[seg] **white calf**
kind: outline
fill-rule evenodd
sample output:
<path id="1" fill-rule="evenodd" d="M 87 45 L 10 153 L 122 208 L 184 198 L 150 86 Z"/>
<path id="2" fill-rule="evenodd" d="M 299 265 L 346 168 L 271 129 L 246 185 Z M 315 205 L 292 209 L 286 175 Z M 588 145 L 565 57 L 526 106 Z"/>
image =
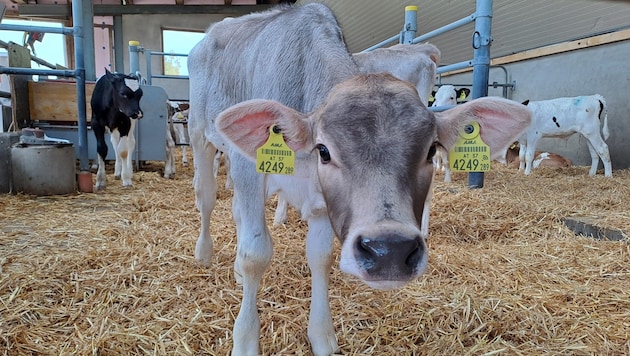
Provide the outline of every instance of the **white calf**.
<path id="1" fill-rule="evenodd" d="M 415 85 L 419 95 L 424 104 L 428 106 L 428 102 L 435 83 L 436 71 L 440 61 L 441 54 L 438 48 L 432 44 L 428 43 L 421 44 L 399 44 L 385 48 L 379 48 L 369 52 L 353 53 L 353 58 L 363 73 L 372 73 L 385 72 L 394 75 L 396 78 L 407 81 Z"/>
<path id="2" fill-rule="evenodd" d="M 605 100 L 601 95 L 596 95 L 561 98 L 539 101 L 527 101 L 523 103 L 532 111 L 532 124 L 519 139 L 521 149 L 519 155 L 520 164 L 518 169 L 525 169 L 525 174 L 530 174 L 533 166 L 534 154 L 538 141 L 544 137 L 550 137 L 565 138 L 575 133 L 579 133 L 586 138 L 592 161 L 589 175 L 595 175 L 601 157 L 606 177 L 612 177 L 612 167 L 608 147 L 605 141 L 609 136 L 607 117 L 607 106 Z M 603 126 L 600 133 L 601 118 L 603 117 Z"/>
<path id="3" fill-rule="evenodd" d="M 470 90 L 467 88 L 456 89 L 453 85 L 442 85 L 434 95 L 433 93 L 434 100 L 430 107 L 453 106 L 462 101 L 470 94 Z M 444 173 L 444 182 L 451 182 L 451 173 L 448 158 L 448 152 L 442 149 L 438 149 L 433 161 L 437 169 L 441 169 Z"/>
<path id="4" fill-rule="evenodd" d="M 462 102 L 467 98 L 470 93 L 470 89 L 464 88 L 457 89 L 452 85 L 442 85 L 433 95 L 434 99 L 433 104 L 432 102 L 431 107 L 449 106 L 455 105 Z"/>
<path id="5" fill-rule="evenodd" d="M 188 116 L 188 110 L 174 113 L 168 121 L 166 133 L 166 157 L 164 174 L 164 178 L 168 179 L 173 178 L 176 172 L 176 168 L 174 160 L 174 151 L 178 144 L 182 144 L 182 162 L 185 167 L 188 163 L 187 154 L 188 137 L 186 133 L 186 128 L 184 125 Z"/>

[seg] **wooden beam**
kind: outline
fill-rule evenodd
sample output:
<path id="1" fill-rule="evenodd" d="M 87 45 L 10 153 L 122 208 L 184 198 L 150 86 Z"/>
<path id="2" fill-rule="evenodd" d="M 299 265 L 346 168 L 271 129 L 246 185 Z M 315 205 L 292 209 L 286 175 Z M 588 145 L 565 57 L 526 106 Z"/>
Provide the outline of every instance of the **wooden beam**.
<path id="1" fill-rule="evenodd" d="M 2 4 L 6 7 L 5 8 L 3 11 L 3 16 L 15 17 L 19 16 L 18 7 L 18 5 L 13 3 L 9 4 L 4 3 Z"/>
<path id="2" fill-rule="evenodd" d="M 94 16 L 138 15 L 165 14 L 171 15 L 186 14 L 197 14 L 201 13 L 212 14 L 219 14 L 233 16 L 239 16 L 255 12 L 263 11 L 269 9 L 273 5 L 237 5 L 233 6 L 217 5 L 101 5 L 93 4 Z M 65 18 L 71 17 L 71 8 L 66 5 L 40 5 L 22 4 L 18 6 L 19 15 L 27 17 L 42 17 Z"/>
<path id="3" fill-rule="evenodd" d="M 572 41 L 538 48 L 498 58 L 491 60 L 491 65 L 499 65 L 537 58 L 591 47 L 617 42 L 630 39 L 630 29 L 628 29 L 619 31 Z"/>
<path id="4" fill-rule="evenodd" d="M 586 48 L 628 40 L 630 39 L 630 29 L 626 29 L 618 31 L 586 38 L 542 47 L 492 59 L 489 65 L 502 65 L 553 55 Z M 442 76 L 447 76 L 472 71 L 472 67 L 459 70 L 442 73 Z"/>
<path id="5" fill-rule="evenodd" d="M 28 90 L 27 81 L 32 77 L 29 75 L 13 75 L 9 76 L 12 107 L 13 112 L 12 115 L 14 129 L 19 129 L 30 126 L 30 115 L 28 101 Z M 9 67 L 31 68 L 31 64 L 30 51 L 26 48 L 15 43 L 9 42 L 8 51 Z"/>
<path id="6" fill-rule="evenodd" d="M 28 97 L 29 105 L 30 117 L 32 121 L 65 122 L 78 122 L 78 108 L 76 88 L 76 83 L 73 81 L 39 81 L 41 82 L 28 81 L 29 99 Z M 86 90 L 86 117 L 89 123 L 91 119 L 91 107 L 89 102 L 91 99 L 95 84 L 94 82 L 86 82 L 85 86 Z"/>

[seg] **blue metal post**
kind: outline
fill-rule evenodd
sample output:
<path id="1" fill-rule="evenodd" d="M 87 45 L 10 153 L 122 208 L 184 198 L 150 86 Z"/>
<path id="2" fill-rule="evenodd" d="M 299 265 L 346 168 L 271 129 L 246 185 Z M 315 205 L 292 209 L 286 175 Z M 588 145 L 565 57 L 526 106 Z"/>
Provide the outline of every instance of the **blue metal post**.
<path id="1" fill-rule="evenodd" d="M 134 75 L 138 74 L 139 75 L 140 74 L 139 59 L 139 52 L 143 51 L 142 47 L 140 47 L 140 43 L 137 41 L 129 41 L 128 45 L 129 45 L 130 70 L 130 74 Z"/>
<path id="2" fill-rule="evenodd" d="M 476 3 L 475 33 L 474 31 L 472 42 L 474 50 L 473 67 L 473 76 L 472 99 L 483 97 L 487 96 L 488 90 L 489 71 L 490 59 L 490 46 L 492 41 L 491 34 L 492 6 L 492 0 L 477 0 Z M 468 176 L 468 185 L 470 189 L 478 188 L 482 188 L 484 184 L 484 172 L 470 172 Z"/>
<path id="3" fill-rule="evenodd" d="M 124 73 L 124 51 L 122 50 L 124 47 L 122 19 L 122 15 L 114 16 L 114 64 L 113 69 L 117 72 Z M 111 72 L 113 68 L 109 68 Z"/>
<path id="4" fill-rule="evenodd" d="M 400 34 L 399 43 L 404 44 L 412 44 L 414 38 L 417 32 L 417 16 L 418 6 L 405 6 L 405 23 L 403 29 Z"/>
<path id="5" fill-rule="evenodd" d="M 83 40 L 84 44 L 83 48 L 83 52 L 85 75 L 85 80 L 96 81 L 94 38 L 94 20 L 93 1 L 84 1 L 83 8 L 83 12 L 74 16 L 82 16 L 83 36 Z"/>
<path id="6" fill-rule="evenodd" d="M 152 72 L 151 68 L 152 64 L 152 51 L 147 49 L 146 51 L 145 49 L 146 69 L 146 75 L 145 73 L 146 81 L 147 85 L 152 85 Z"/>
<path id="7" fill-rule="evenodd" d="M 88 151 L 87 130 L 86 107 L 86 101 L 84 55 L 84 38 L 83 15 L 83 1 L 72 1 L 72 8 L 74 28 L 75 63 L 78 119 L 78 135 L 79 149 L 80 171 L 89 171 Z"/>

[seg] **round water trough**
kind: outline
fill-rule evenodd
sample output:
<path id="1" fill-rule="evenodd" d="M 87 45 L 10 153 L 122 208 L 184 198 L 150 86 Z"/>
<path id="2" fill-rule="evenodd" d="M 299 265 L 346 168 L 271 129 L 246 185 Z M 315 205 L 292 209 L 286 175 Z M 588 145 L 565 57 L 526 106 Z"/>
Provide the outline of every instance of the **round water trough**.
<path id="1" fill-rule="evenodd" d="M 18 143 L 11 147 L 12 177 L 13 191 L 37 195 L 46 195 L 67 194 L 75 192 L 76 188 L 76 168 L 74 148 L 72 144 L 30 144 Z"/>

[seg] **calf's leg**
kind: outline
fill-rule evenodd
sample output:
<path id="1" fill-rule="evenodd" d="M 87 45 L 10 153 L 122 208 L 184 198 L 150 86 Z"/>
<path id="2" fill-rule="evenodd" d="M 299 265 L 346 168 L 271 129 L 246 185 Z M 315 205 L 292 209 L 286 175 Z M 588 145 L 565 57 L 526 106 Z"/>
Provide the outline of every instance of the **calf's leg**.
<path id="1" fill-rule="evenodd" d="M 187 154 L 187 146 L 183 145 L 185 146 L 182 146 L 182 162 L 183 166 L 187 166 L 188 165 Z"/>
<path id="2" fill-rule="evenodd" d="M 274 216 L 274 225 L 276 226 L 281 225 L 287 222 L 288 218 L 288 202 L 283 198 L 279 196 L 278 195 L 277 205 Z"/>
<path id="3" fill-rule="evenodd" d="M 171 129 L 172 124 L 168 124 L 166 131 L 166 155 L 164 173 L 164 178 L 169 179 L 174 177 L 176 168 L 175 167 L 174 157 L 174 153 L 176 146 L 175 141 L 173 137 L 173 133 Z"/>
<path id="4" fill-rule="evenodd" d="M 197 210 L 199 210 L 201 223 L 199 236 L 196 242 L 195 257 L 202 265 L 210 267 L 213 247 L 213 242 L 210 233 L 210 223 L 211 215 L 216 203 L 217 185 L 216 178 L 213 174 L 214 155 L 216 148 L 206 139 L 202 130 L 193 130 L 191 133 L 191 145 L 193 149 L 194 176 L 193 183 L 195 193 Z"/>
<path id="5" fill-rule="evenodd" d="M 265 177 L 255 172 L 255 165 L 239 154 L 232 154 L 230 158 L 233 171 L 238 173 L 238 179 L 234 179 L 234 188 L 233 211 L 237 229 L 237 251 L 235 265 L 235 272 L 240 274 L 243 286 L 243 297 L 240 310 L 234 324 L 233 337 L 233 348 L 232 355 L 236 356 L 245 355 L 259 355 L 260 321 L 256 306 L 257 292 L 263 276 L 270 263 L 272 255 L 272 241 L 265 222 L 265 203 L 266 197 L 264 185 Z"/>
<path id="6" fill-rule="evenodd" d="M 116 163 L 120 162 L 121 176 L 122 180 L 122 184 L 124 187 L 128 187 L 132 186 L 133 162 L 133 153 L 135 146 L 135 139 L 132 135 L 128 135 L 120 138 L 118 145 L 118 149 L 116 150 L 117 156 Z"/>
<path id="7" fill-rule="evenodd" d="M 535 154 L 536 144 L 537 146 L 538 137 L 532 139 L 528 139 L 524 146 L 522 144 L 519 152 L 524 152 L 525 172 L 526 176 L 530 174 L 533 167 L 533 162 Z M 520 158 L 521 153 L 519 153 Z"/>
<path id="8" fill-rule="evenodd" d="M 118 129 L 113 129 L 110 134 L 110 141 L 114 150 L 115 156 L 115 160 L 114 179 L 121 179 L 122 164 L 122 160 L 120 158 L 120 148 L 119 148 L 121 137 L 120 133 Z"/>
<path id="9" fill-rule="evenodd" d="M 604 173 L 606 177 L 612 177 L 612 169 L 610 156 L 608 147 L 602 138 L 598 134 L 591 137 L 587 137 L 587 143 L 592 160 L 591 167 L 589 171 L 589 175 L 591 176 L 595 175 L 599 164 L 600 157 L 604 166 Z"/>
<path id="10" fill-rule="evenodd" d="M 96 138 L 98 162 L 98 168 L 96 176 L 96 183 L 95 190 L 102 190 L 106 188 L 106 182 L 105 159 L 108 152 L 108 148 L 104 137 L 105 131 L 103 127 L 95 123 L 94 116 L 92 120 L 93 126 L 93 130 Z"/>
<path id="11" fill-rule="evenodd" d="M 307 234 L 306 247 L 307 259 L 311 273 L 312 283 L 312 293 L 308 329 L 308 335 L 311 345 L 313 354 L 317 356 L 330 355 L 339 351 L 339 349 L 335 333 L 330 309 L 328 289 L 329 285 L 329 276 L 332 263 L 333 242 L 334 234 L 328 216 L 324 214 L 319 216 L 313 217 L 308 220 L 309 229 Z"/>

